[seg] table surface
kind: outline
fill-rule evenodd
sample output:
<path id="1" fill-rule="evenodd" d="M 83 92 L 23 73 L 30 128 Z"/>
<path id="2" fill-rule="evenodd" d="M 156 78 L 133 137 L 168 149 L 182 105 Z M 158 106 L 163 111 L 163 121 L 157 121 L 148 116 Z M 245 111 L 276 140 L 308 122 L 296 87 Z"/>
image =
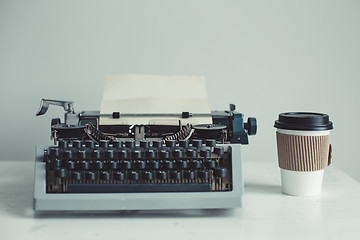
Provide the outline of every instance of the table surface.
<path id="1" fill-rule="evenodd" d="M 0 240 L 15 239 L 62 239 L 120 239 L 186 239 L 273 239 L 360 239 L 360 184 L 334 166 L 326 168 L 322 194 L 314 197 L 295 197 L 281 194 L 280 174 L 276 162 L 244 161 L 243 168 L 245 185 L 244 202 L 244 207 L 237 209 L 162 211 L 144 211 L 106 212 L 94 214 L 84 213 L 57 213 L 37 214 L 32 209 L 33 187 L 33 162 L 7 161 L 0 161 Z"/>

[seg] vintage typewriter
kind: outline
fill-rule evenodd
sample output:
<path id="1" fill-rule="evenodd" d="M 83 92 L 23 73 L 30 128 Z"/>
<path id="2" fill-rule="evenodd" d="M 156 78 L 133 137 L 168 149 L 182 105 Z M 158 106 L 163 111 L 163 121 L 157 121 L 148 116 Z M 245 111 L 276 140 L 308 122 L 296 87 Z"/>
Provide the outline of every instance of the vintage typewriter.
<path id="1" fill-rule="evenodd" d="M 40 108 L 36 115 L 44 115 L 51 104 L 63 107 L 65 111 L 64 123 L 58 118 L 51 119 L 51 137 L 54 142 L 53 146 L 37 146 L 36 151 L 34 205 L 34 210 L 45 211 L 68 211 L 121 210 L 233 208 L 242 206 L 243 184 L 240 151 L 240 144 L 248 144 L 248 135 L 256 134 L 257 127 L 255 118 L 248 118 L 245 124 L 242 114 L 235 111 L 235 105 L 231 104 L 228 111 L 211 111 L 211 113 L 182 112 L 176 113 L 129 113 L 117 111 L 106 113 L 99 111 L 74 111 L 74 102 L 42 99 Z M 127 117 L 136 119 L 141 118 L 176 119 L 177 124 L 157 124 L 147 120 L 142 124 L 113 124 L 117 121 Z M 198 124 L 190 123 L 192 118 L 203 118 L 210 118 L 211 123 Z M 110 124 L 102 124 L 102 118 L 109 120 Z"/>

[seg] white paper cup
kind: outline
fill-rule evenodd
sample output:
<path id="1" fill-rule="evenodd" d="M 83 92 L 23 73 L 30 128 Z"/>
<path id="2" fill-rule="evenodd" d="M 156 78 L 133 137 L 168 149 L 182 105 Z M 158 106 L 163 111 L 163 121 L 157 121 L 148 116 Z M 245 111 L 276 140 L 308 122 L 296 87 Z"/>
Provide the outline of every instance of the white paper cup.
<path id="1" fill-rule="evenodd" d="M 321 192 L 324 170 L 330 163 L 330 129 L 332 129 L 332 124 L 329 120 L 327 114 L 307 113 L 284 113 L 279 115 L 279 120 L 274 124 L 277 129 L 277 138 L 278 160 L 281 173 L 282 191 L 286 194 L 296 196 L 311 196 L 320 194 Z"/>
<path id="2" fill-rule="evenodd" d="M 303 171 L 293 171 L 282 169 L 280 169 L 281 173 L 282 192 L 289 195 L 298 196 L 310 196 L 317 195 L 321 193 L 322 184 L 323 180 L 324 170 L 312 171 L 307 172 Z"/>

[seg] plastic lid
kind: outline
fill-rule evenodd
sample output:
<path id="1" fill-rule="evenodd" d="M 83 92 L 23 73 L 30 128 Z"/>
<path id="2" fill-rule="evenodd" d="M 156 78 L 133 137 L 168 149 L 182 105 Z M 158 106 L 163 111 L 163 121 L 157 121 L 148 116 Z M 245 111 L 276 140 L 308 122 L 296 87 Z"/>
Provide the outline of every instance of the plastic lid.
<path id="1" fill-rule="evenodd" d="M 318 131 L 329 130 L 333 129 L 333 123 L 329 119 L 329 115 L 321 113 L 303 112 L 289 112 L 285 113 L 279 113 L 279 119 L 275 121 L 274 127 L 282 129 L 296 130 L 313 131 Z"/>

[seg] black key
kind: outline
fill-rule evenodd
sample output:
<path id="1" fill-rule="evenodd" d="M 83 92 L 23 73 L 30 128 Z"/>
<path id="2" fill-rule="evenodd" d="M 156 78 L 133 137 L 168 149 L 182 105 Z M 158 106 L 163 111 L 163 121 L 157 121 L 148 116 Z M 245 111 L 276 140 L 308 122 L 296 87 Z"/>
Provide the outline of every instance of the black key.
<path id="1" fill-rule="evenodd" d="M 194 179 L 195 178 L 195 174 L 194 171 L 190 170 L 185 170 L 184 173 L 184 178 L 189 179 Z"/>
<path id="2" fill-rule="evenodd" d="M 201 162 L 198 160 L 191 160 L 190 159 L 189 164 L 192 169 L 199 169 L 201 166 Z"/>
<path id="3" fill-rule="evenodd" d="M 176 180 L 180 180 L 181 178 L 181 172 L 177 170 L 174 170 L 170 172 L 170 178 Z"/>
<path id="4" fill-rule="evenodd" d="M 80 181 L 82 177 L 81 174 L 81 172 L 80 172 L 74 171 L 76 172 L 72 172 L 71 175 L 71 179 L 76 181 Z"/>
<path id="5" fill-rule="evenodd" d="M 96 179 L 96 174 L 95 173 L 90 171 L 91 172 L 85 172 L 85 176 L 86 180 L 93 181 Z"/>
<path id="6" fill-rule="evenodd" d="M 95 147 L 95 142 L 92 140 L 87 140 L 86 139 L 85 144 L 86 147 L 91 149 Z"/>
<path id="7" fill-rule="evenodd" d="M 187 168 L 188 166 L 188 162 L 185 160 L 177 160 L 176 163 L 178 168 L 183 169 Z"/>
<path id="8" fill-rule="evenodd" d="M 148 163 L 150 169 L 159 169 L 160 165 L 160 162 L 157 160 L 153 160 L 149 161 L 149 165 Z"/>
<path id="9" fill-rule="evenodd" d="M 56 168 L 60 168 L 62 165 L 62 160 L 60 159 L 55 159 L 53 160 L 52 160 L 50 165 L 52 169 Z"/>
<path id="10" fill-rule="evenodd" d="M 214 139 L 206 139 L 206 146 L 211 147 L 215 147 L 216 145 L 216 140 Z"/>
<path id="11" fill-rule="evenodd" d="M 109 169 L 114 170 L 118 168 L 118 162 L 113 160 L 112 160 L 108 162 L 108 167 Z"/>
<path id="12" fill-rule="evenodd" d="M 79 150 L 77 154 L 79 159 L 86 159 L 86 154 L 87 156 L 86 151 L 87 150 Z"/>
<path id="13" fill-rule="evenodd" d="M 211 155 L 211 151 L 208 149 L 201 149 L 200 152 L 200 156 L 205 158 L 209 158 Z"/>
<path id="14" fill-rule="evenodd" d="M 139 160 L 135 161 L 135 168 L 140 169 L 145 169 L 146 167 L 146 162 L 143 160 Z"/>
<path id="15" fill-rule="evenodd" d="M 107 150 L 106 150 L 105 154 L 105 158 L 108 159 L 114 159 L 115 157 L 115 153 L 113 149 L 109 149 Z"/>
<path id="16" fill-rule="evenodd" d="M 101 159 L 101 151 L 98 149 L 96 149 L 91 152 L 92 158 L 97 159 Z"/>
<path id="17" fill-rule="evenodd" d="M 174 140 L 166 140 L 165 143 L 166 146 L 170 148 L 172 148 L 176 146 L 176 141 Z"/>
<path id="18" fill-rule="evenodd" d="M 129 150 L 124 148 L 122 149 L 120 149 L 118 153 L 119 157 L 119 159 L 128 159 L 129 157 Z"/>
<path id="19" fill-rule="evenodd" d="M 147 159 L 155 159 L 156 157 L 156 150 L 154 149 L 146 149 L 145 156 Z"/>
<path id="20" fill-rule="evenodd" d="M 68 160 L 72 159 L 74 154 L 73 155 L 74 151 L 70 149 L 66 150 L 65 150 L 64 154 L 63 152 L 64 159 Z"/>
<path id="21" fill-rule="evenodd" d="M 153 173 L 150 171 L 144 171 L 142 174 L 142 179 L 145 180 L 152 180 L 153 178 Z"/>
<path id="22" fill-rule="evenodd" d="M 134 149 L 131 153 L 132 155 L 132 159 L 142 159 L 143 157 L 142 151 L 138 149 Z"/>
<path id="23" fill-rule="evenodd" d="M 136 181 L 139 180 L 139 173 L 135 171 L 130 171 L 128 175 L 129 175 L 129 179 L 132 180 Z"/>
<path id="24" fill-rule="evenodd" d="M 214 153 L 220 155 L 221 157 L 224 153 L 224 148 L 221 146 L 216 146 L 214 149 Z"/>
<path id="25" fill-rule="evenodd" d="M 133 140 L 129 140 L 125 142 L 125 145 L 126 147 L 131 149 L 135 147 L 135 141 Z"/>
<path id="26" fill-rule="evenodd" d="M 55 148 L 50 148 L 50 152 L 48 153 L 50 153 L 50 157 L 51 159 L 55 159 L 56 157 L 60 156 L 60 149 L 58 148 L 53 147 Z"/>
<path id="27" fill-rule="evenodd" d="M 161 141 L 156 140 L 152 142 L 152 146 L 155 148 L 159 148 L 162 147 L 162 141 Z"/>
<path id="28" fill-rule="evenodd" d="M 114 176 L 115 180 L 120 181 L 124 181 L 125 177 L 125 173 L 120 171 L 118 171 L 114 173 Z"/>
<path id="29" fill-rule="evenodd" d="M 169 160 L 165 160 L 163 163 L 163 167 L 166 169 L 172 169 L 173 167 L 173 161 Z"/>
<path id="30" fill-rule="evenodd" d="M 122 160 L 124 161 L 120 161 L 120 168 L 122 169 L 126 169 L 127 170 L 132 168 L 132 166 L 131 162 L 127 160 Z"/>
<path id="31" fill-rule="evenodd" d="M 114 148 L 118 149 L 122 147 L 122 142 L 119 140 L 115 140 L 112 142 L 113 148 Z"/>
<path id="32" fill-rule="evenodd" d="M 169 151 L 165 149 L 161 149 L 159 153 L 160 160 L 161 159 L 169 159 L 170 157 L 170 152 Z"/>
<path id="33" fill-rule="evenodd" d="M 88 161 L 82 160 L 84 161 L 82 161 L 78 164 L 80 164 L 80 169 L 84 170 L 88 170 L 90 167 L 90 165 Z"/>
<path id="34" fill-rule="evenodd" d="M 68 148 L 68 141 L 66 140 L 59 140 L 58 143 L 58 147 L 63 149 Z"/>
<path id="35" fill-rule="evenodd" d="M 157 179 L 160 180 L 166 180 L 167 178 L 167 172 L 165 171 L 158 171 L 157 174 Z"/>
<path id="36" fill-rule="evenodd" d="M 217 177 L 222 178 L 226 176 L 226 168 L 222 167 L 217 167 L 213 169 L 214 173 L 214 176 Z"/>
<path id="37" fill-rule="evenodd" d="M 204 166 L 207 168 L 215 168 L 216 164 L 215 160 L 207 159 L 204 161 Z"/>
<path id="38" fill-rule="evenodd" d="M 185 148 L 189 147 L 189 140 L 179 140 L 179 146 Z"/>
<path id="39" fill-rule="evenodd" d="M 79 149 L 82 148 L 82 141 L 80 140 L 74 140 L 72 143 L 73 148 Z"/>
<path id="40" fill-rule="evenodd" d="M 54 172 L 55 177 L 62 178 L 66 178 L 67 174 L 67 169 L 63 168 L 56 168 L 55 167 Z"/>
<path id="41" fill-rule="evenodd" d="M 194 149 L 190 148 L 186 150 L 186 156 L 190 158 L 196 158 L 197 156 L 197 151 Z"/>
<path id="42" fill-rule="evenodd" d="M 179 159 L 183 157 L 183 151 L 180 149 L 176 149 L 171 153 L 173 153 L 173 157 L 177 159 Z"/>
<path id="43" fill-rule="evenodd" d="M 202 146 L 202 140 L 200 139 L 193 139 L 192 142 L 192 146 L 198 148 Z"/>
<path id="44" fill-rule="evenodd" d="M 205 170 L 199 170 L 198 173 L 198 178 L 203 179 L 209 179 L 209 171 Z"/>
<path id="45" fill-rule="evenodd" d="M 71 160 L 70 160 L 66 162 L 66 166 L 68 170 L 74 170 L 76 167 L 75 161 Z"/>
<path id="46" fill-rule="evenodd" d="M 109 140 L 100 140 L 99 144 L 99 148 L 100 147 L 105 149 L 109 147 Z"/>
<path id="47" fill-rule="evenodd" d="M 94 169 L 100 170 L 104 169 L 104 162 L 100 160 L 98 160 L 94 162 Z"/>
<path id="48" fill-rule="evenodd" d="M 146 140 L 141 140 L 140 143 L 140 147 L 145 149 L 149 148 L 150 144 L 150 142 Z"/>
<path id="49" fill-rule="evenodd" d="M 104 171 L 100 173 L 100 176 L 101 180 L 109 181 L 110 179 L 110 173 L 106 171 Z"/>

